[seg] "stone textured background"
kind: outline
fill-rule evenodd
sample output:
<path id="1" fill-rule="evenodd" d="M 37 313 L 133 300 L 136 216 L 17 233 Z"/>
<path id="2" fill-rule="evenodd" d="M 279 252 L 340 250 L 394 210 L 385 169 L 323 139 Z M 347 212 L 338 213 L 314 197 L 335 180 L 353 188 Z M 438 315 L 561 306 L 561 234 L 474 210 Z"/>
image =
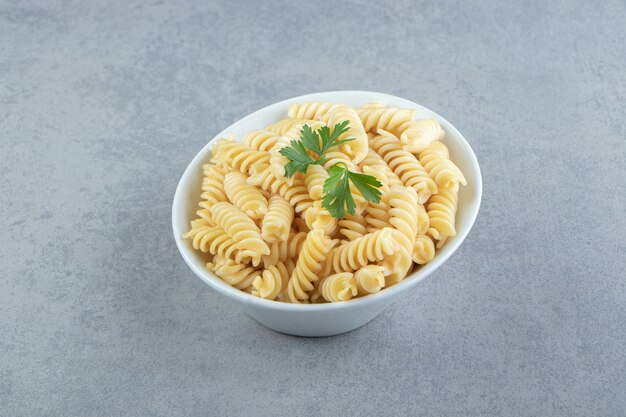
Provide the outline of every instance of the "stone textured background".
<path id="1" fill-rule="evenodd" d="M 624 1 L 480 2 L 277 2 L 133 1 L 71 2 L 0 1 L 0 416 L 345 416 L 414 415 L 433 416 L 502 415 L 626 416 L 626 38 Z M 273 333 L 234 309 L 190 272 L 178 253 L 171 235 L 170 207 L 175 187 L 186 165 L 207 140 L 233 121 L 272 102 L 305 93 L 341 89 L 373 90 L 402 96 L 432 108 L 455 124 L 474 146 L 484 174 L 484 200 L 476 225 L 462 248 L 437 272 L 369 325 L 346 335 L 324 339 L 303 339 Z"/>

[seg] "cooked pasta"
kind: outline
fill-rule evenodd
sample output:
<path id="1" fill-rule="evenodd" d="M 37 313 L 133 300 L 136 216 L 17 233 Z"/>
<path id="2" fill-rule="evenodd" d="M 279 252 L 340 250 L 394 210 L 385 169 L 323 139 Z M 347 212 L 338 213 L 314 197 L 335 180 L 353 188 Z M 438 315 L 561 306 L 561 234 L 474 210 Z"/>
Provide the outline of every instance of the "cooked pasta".
<path id="1" fill-rule="evenodd" d="M 348 272 L 334 274 L 323 278 L 319 282 L 319 293 L 326 301 L 331 302 L 346 301 L 356 296 L 358 292 L 356 283 L 353 274 Z"/>
<path id="2" fill-rule="evenodd" d="M 449 187 L 455 184 L 467 185 L 466 179 L 461 171 L 449 158 L 449 152 L 446 146 L 440 142 L 435 142 L 428 146 L 420 153 L 419 158 L 420 162 L 439 187 Z"/>
<path id="3" fill-rule="evenodd" d="M 393 238 L 393 229 L 389 228 L 384 229 L 371 233 L 344 244 L 334 249 L 329 255 L 329 259 L 332 263 L 332 267 L 335 272 L 351 272 L 371 263 L 383 260 L 387 255 L 392 254 L 398 250 L 397 242 Z"/>
<path id="4" fill-rule="evenodd" d="M 252 295 L 271 300 L 277 298 L 280 293 L 287 284 L 289 277 L 287 268 L 283 262 L 278 262 L 275 266 L 273 265 L 263 270 L 262 274 L 254 279 L 252 283 L 254 290 L 252 290 Z"/>
<path id="5" fill-rule="evenodd" d="M 325 235 L 330 236 L 336 233 L 338 222 L 327 210 L 322 208 L 319 204 L 315 204 L 306 210 L 303 217 L 309 230 L 319 229 L 323 230 Z"/>
<path id="6" fill-rule="evenodd" d="M 286 199 L 278 195 L 273 195 L 269 201 L 269 208 L 267 214 L 263 219 L 262 224 L 262 230 L 261 235 L 264 240 L 269 243 L 277 243 L 281 241 L 287 241 L 294 216 L 294 209 Z"/>
<path id="7" fill-rule="evenodd" d="M 356 110 L 350 105 L 325 102 L 291 104 L 286 118 L 248 132 L 237 142 L 233 135 L 214 144 L 211 157 L 202 166 L 202 181 L 198 195 L 199 209 L 184 236 L 194 250 L 200 252 L 208 270 L 233 287 L 257 297 L 279 302 L 298 303 L 338 302 L 377 293 L 403 280 L 412 270 L 433 260 L 441 247 L 456 234 L 455 220 L 460 186 L 468 184 L 463 173 L 451 159 L 441 126 L 436 119 L 415 120 L 416 110 L 388 107 L 381 103 L 370 103 Z M 292 177 L 286 178 L 285 167 L 290 160 L 279 152 L 282 148 L 300 140 L 305 123 L 315 132 L 326 125 L 331 133 L 337 123 L 346 122 L 348 130 L 338 138 L 354 140 L 322 150 L 323 156 L 309 144 L 301 150 L 318 162 L 305 164 Z M 355 210 L 340 216 L 328 191 L 340 185 L 354 200 Z M 376 178 L 381 185 L 375 185 L 381 198 L 376 203 L 367 188 L 352 179 L 362 177 L 356 173 Z M 331 181 L 328 170 L 340 163 L 351 172 L 349 183 L 340 183 L 335 170 Z M 303 162 L 308 156 L 300 153 Z"/>
<path id="8" fill-rule="evenodd" d="M 260 230 L 251 218 L 235 206 L 227 202 L 221 202 L 212 206 L 211 211 L 216 224 L 222 228 L 236 243 L 236 247 L 240 250 L 242 256 L 249 256 L 255 264 L 259 263 L 262 255 L 269 255 L 270 251 L 268 246 L 261 238 Z"/>
<path id="9" fill-rule="evenodd" d="M 277 133 L 264 129 L 260 129 L 251 131 L 244 135 L 242 140 L 243 144 L 244 144 L 250 148 L 258 151 L 269 152 L 276 143 L 280 135 Z"/>
<path id="10" fill-rule="evenodd" d="M 323 102 L 307 102 L 305 103 L 295 103 L 290 106 L 288 112 L 288 117 L 292 119 L 312 119 L 319 120 L 328 113 L 329 110 L 336 105 L 335 103 Z"/>
<path id="11" fill-rule="evenodd" d="M 405 125 L 406 128 L 403 130 L 400 136 L 401 141 L 405 150 L 413 153 L 417 153 L 421 152 L 429 146 L 430 144 L 443 138 L 444 132 L 439 123 L 433 119 L 424 119 L 422 120 L 412 121 Z"/>
<path id="12" fill-rule="evenodd" d="M 428 234 L 434 239 L 438 241 L 437 247 L 439 248 L 445 243 L 448 238 L 456 235 L 455 219 L 458 201 L 458 184 L 448 188 L 440 187 L 439 193 L 431 198 L 428 204 L 428 215 L 430 223 Z"/>
<path id="13" fill-rule="evenodd" d="M 309 232 L 300 253 L 294 270 L 290 278 L 288 285 L 288 294 L 289 300 L 293 303 L 300 303 L 309 299 L 309 292 L 314 289 L 313 283 L 319 278 L 317 274 L 322 268 L 322 263 L 336 242 L 324 235 L 324 233 L 320 228 Z"/>
<path id="14" fill-rule="evenodd" d="M 346 121 L 350 122 L 348 131 L 342 134 L 339 138 L 342 139 L 352 138 L 353 140 L 343 144 L 341 148 L 342 152 L 349 156 L 354 165 L 359 163 L 366 157 L 368 150 L 368 137 L 361 121 L 355 109 L 350 106 L 344 105 L 338 105 L 332 107 L 320 118 L 332 129 L 335 124 Z"/>
<path id="15" fill-rule="evenodd" d="M 360 268 L 354 273 L 354 277 L 358 293 L 360 295 L 372 294 L 380 291 L 385 286 L 384 267 L 379 265 L 367 265 Z"/>
<path id="16" fill-rule="evenodd" d="M 225 192 L 229 200 L 252 219 L 260 219 L 268 212 L 268 202 L 259 189 L 247 183 L 245 175 L 238 171 L 234 171 L 225 175 L 223 183 Z"/>
<path id="17" fill-rule="evenodd" d="M 213 164 L 205 164 L 203 167 L 203 175 L 204 175 L 201 188 L 202 190 L 201 199 L 206 203 L 202 206 L 209 206 L 218 202 L 225 201 L 226 198 L 224 188 L 224 170 Z"/>
<path id="18" fill-rule="evenodd" d="M 437 193 L 437 186 L 435 182 L 413 154 L 404 150 L 401 143 L 397 137 L 383 130 L 379 130 L 379 135 L 370 140 L 370 144 L 374 150 L 380 154 L 391 169 L 401 180 L 405 185 L 415 189 L 419 197 L 419 202 L 423 204 L 433 195 Z"/>

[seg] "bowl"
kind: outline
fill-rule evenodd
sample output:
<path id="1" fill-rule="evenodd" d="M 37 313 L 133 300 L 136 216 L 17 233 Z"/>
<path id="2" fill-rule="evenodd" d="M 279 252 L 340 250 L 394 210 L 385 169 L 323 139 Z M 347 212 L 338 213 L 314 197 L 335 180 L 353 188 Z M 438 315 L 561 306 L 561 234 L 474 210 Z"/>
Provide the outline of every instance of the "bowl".
<path id="1" fill-rule="evenodd" d="M 478 214 L 482 192 L 482 182 L 480 168 L 474 153 L 462 134 L 449 122 L 433 111 L 411 101 L 391 95 L 365 91 L 335 91 L 310 94 L 285 100 L 268 106 L 249 115 L 227 127 L 204 146 L 187 167 L 176 189 L 172 210 L 172 220 L 174 239 L 183 258 L 192 271 L 209 286 L 264 326 L 279 332 L 293 335 L 313 337 L 336 335 L 356 329 L 372 320 L 391 304 L 396 301 L 437 269 L 456 251 L 468 234 Z M 308 101 L 321 101 L 345 103 L 358 107 L 376 101 L 382 101 L 388 106 L 416 109 L 417 118 L 433 118 L 439 121 L 447 136 L 442 141 L 448 146 L 451 159 L 460 167 L 469 185 L 460 188 L 456 221 L 457 233 L 438 251 L 431 262 L 418 268 L 399 283 L 374 294 L 342 302 L 319 304 L 292 304 L 262 299 L 233 288 L 205 268 L 206 261 L 201 254 L 194 250 L 190 241 L 182 238 L 198 208 L 202 174 L 202 165 L 207 162 L 211 147 L 217 139 L 228 136 L 232 131 L 239 140 L 248 131 L 264 127 L 286 117 L 290 104 Z"/>

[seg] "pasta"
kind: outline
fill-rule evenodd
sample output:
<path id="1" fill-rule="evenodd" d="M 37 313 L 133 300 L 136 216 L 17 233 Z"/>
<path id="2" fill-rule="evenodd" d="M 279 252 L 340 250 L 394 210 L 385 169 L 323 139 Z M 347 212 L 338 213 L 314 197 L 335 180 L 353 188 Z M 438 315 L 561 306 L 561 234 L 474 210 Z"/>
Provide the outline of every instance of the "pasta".
<path id="1" fill-rule="evenodd" d="M 281 241 L 287 241 L 294 216 L 294 211 L 289 202 L 285 198 L 278 195 L 274 195 L 270 198 L 269 207 L 267 214 L 263 219 L 261 237 L 268 243 L 277 243 Z"/>
<path id="2" fill-rule="evenodd" d="M 206 268 L 226 283 L 253 296 L 278 302 L 299 303 L 338 302 L 377 293 L 403 280 L 412 270 L 433 260 L 441 247 L 456 234 L 456 216 L 460 187 L 468 184 L 463 173 L 451 159 L 444 141 L 445 132 L 436 119 L 415 120 L 416 111 L 371 103 L 357 109 L 349 105 L 326 102 L 310 102 L 291 104 L 286 118 L 248 132 L 237 143 L 233 134 L 214 143 L 209 160 L 202 165 L 202 181 L 198 195 L 199 209 L 183 237 L 207 261 Z M 282 148 L 300 140 L 305 123 L 314 131 L 326 126 L 331 133 L 336 124 L 346 121 L 348 130 L 338 139 L 355 139 L 323 150 L 320 156 L 310 143 L 299 156 L 304 162 L 309 155 L 316 163 L 306 164 L 289 178 L 285 178 L 285 166 L 291 161 L 279 152 Z M 338 219 L 333 195 L 327 193 L 339 184 L 354 199 L 355 209 Z M 381 185 L 376 187 L 380 195 L 379 201 L 374 201 L 371 190 L 353 180 L 363 175 L 374 177 Z M 335 170 L 331 181 L 328 170 L 340 163 L 351 172 L 349 183 L 341 183 Z M 329 138 L 322 131 L 320 146 Z"/>
<path id="3" fill-rule="evenodd" d="M 372 294 L 378 292 L 385 286 L 384 267 L 379 265 L 366 265 L 357 270 L 354 274 L 354 277 L 358 294 L 361 295 Z"/>
<path id="4" fill-rule="evenodd" d="M 278 262 L 275 266 L 273 265 L 264 270 L 261 275 L 256 276 L 252 283 L 254 289 L 251 294 L 259 297 L 272 300 L 278 297 L 288 281 L 289 277 L 289 271 L 283 262 Z"/>
<path id="5" fill-rule="evenodd" d="M 230 201 L 251 218 L 256 220 L 261 218 L 268 212 L 268 203 L 260 190 L 246 182 L 246 176 L 239 171 L 234 171 L 225 175 L 223 184 L 226 195 Z"/>
<path id="6" fill-rule="evenodd" d="M 369 263 L 383 260 L 386 255 L 390 255 L 398 250 L 397 242 L 392 237 L 393 229 L 389 228 L 384 229 L 371 233 L 356 239 L 334 249 L 329 256 L 334 272 L 351 272 L 369 264 Z"/>
<path id="7" fill-rule="evenodd" d="M 240 251 L 243 256 L 248 256 L 252 259 L 253 263 L 258 264 L 261 260 L 261 256 L 270 254 L 269 248 L 265 242 L 261 238 L 260 231 L 254 221 L 235 206 L 227 202 L 221 202 L 212 206 L 211 212 L 216 223 L 220 227 L 236 242 L 236 246 Z"/>
<path id="8" fill-rule="evenodd" d="M 356 296 L 358 292 L 356 283 L 353 274 L 348 272 L 334 274 L 323 278 L 319 282 L 319 293 L 325 300 L 331 302 L 346 301 Z"/>
<path id="9" fill-rule="evenodd" d="M 459 183 L 463 185 L 467 185 L 465 178 L 460 170 L 449 158 L 449 152 L 446 146 L 440 142 L 435 142 L 424 149 L 420 154 L 419 159 L 428 173 L 440 187 L 449 187 Z"/>
<path id="10" fill-rule="evenodd" d="M 448 188 L 440 188 L 439 193 L 432 197 L 428 205 L 428 215 L 430 223 L 428 234 L 434 239 L 438 241 L 437 247 L 440 248 L 448 238 L 456 235 L 455 220 L 458 201 L 458 185 Z"/>
<path id="11" fill-rule="evenodd" d="M 401 180 L 407 186 L 413 187 L 416 191 L 419 197 L 419 202 L 423 204 L 433 195 L 437 193 L 437 186 L 435 182 L 414 155 L 404 150 L 401 143 L 397 137 L 383 130 L 379 130 L 379 135 L 370 140 L 370 144 L 374 150 L 380 154 L 391 169 Z"/>
<path id="12" fill-rule="evenodd" d="M 322 263 L 336 242 L 328 238 L 320 228 L 309 232 L 300 253 L 294 270 L 290 278 L 288 285 L 288 294 L 289 300 L 293 303 L 299 303 L 308 300 L 309 296 L 308 292 L 314 289 L 313 283 L 319 278 L 317 274 L 322 268 Z"/>
<path id="13" fill-rule="evenodd" d="M 368 138 L 362 123 L 355 109 L 350 106 L 344 105 L 338 105 L 330 108 L 321 118 L 332 130 L 335 124 L 348 121 L 349 125 L 348 131 L 342 134 L 339 138 L 343 139 L 351 138 L 355 140 L 347 142 L 342 145 L 341 150 L 348 156 L 355 165 L 359 163 L 366 157 L 368 150 Z"/>

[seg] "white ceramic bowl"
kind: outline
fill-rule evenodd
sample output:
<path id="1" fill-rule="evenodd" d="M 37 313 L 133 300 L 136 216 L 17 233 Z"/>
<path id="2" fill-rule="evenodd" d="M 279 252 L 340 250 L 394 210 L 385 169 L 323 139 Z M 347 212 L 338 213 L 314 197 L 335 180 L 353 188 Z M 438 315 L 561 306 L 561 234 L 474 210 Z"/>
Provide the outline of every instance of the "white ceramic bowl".
<path id="1" fill-rule="evenodd" d="M 229 126 L 211 140 L 196 156 L 186 169 L 178 185 L 174 198 L 172 216 L 174 238 L 182 257 L 198 277 L 260 323 L 278 332 L 309 337 L 334 335 L 350 331 L 367 323 L 438 268 L 454 253 L 469 233 L 479 210 L 482 192 L 481 172 L 476 158 L 471 148 L 460 132 L 445 119 L 429 109 L 402 98 L 380 93 L 361 91 L 338 91 L 311 94 L 293 98 L 268 106 L 249 115 Z M 415 109 L 419 118 L 433 118 L 439 121 L 446 132 L 444 143 L 448 146 L 452 160 L 459 166 L 467 179 L 468 185 L 460 188 L 458 210 L 456 221 L 457 234 L 447 242 L 430 263 L 420 267 L 401 282 L 378 293 L 344 302 L 321 304 L 291 304 L 261 299 L 231 287 L 205 268 L 205 259 L 193 249 L 190 240 L 181 239 L 198 209 L 203 164 L 207 161 L 213 142 L 233 131 L 236 138 L 241 138 L 248 131 L 261 128 L 286 117 L 288 108 L 293 102 L 320 101 L 345 103 L 358 107 L 374 101 L 381 101 L 390 106 Z"/>

